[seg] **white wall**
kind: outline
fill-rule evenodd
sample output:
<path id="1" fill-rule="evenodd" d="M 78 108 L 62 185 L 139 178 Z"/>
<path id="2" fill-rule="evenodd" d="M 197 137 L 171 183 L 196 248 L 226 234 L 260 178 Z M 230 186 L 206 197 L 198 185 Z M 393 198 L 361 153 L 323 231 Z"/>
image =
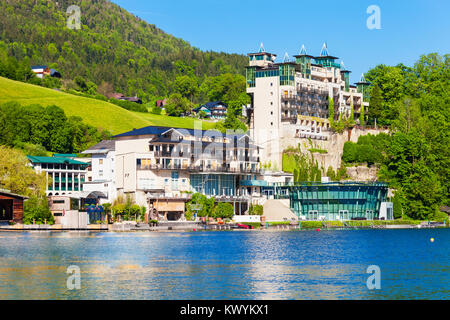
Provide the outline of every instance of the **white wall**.
<path id="1" fill-rule="evenodd" d="M 257 215 L 236 215 L 232 217 L 235 222 L 241 223 L 239 222 L 260 222 L 261 220 L 261 216 Z"/>

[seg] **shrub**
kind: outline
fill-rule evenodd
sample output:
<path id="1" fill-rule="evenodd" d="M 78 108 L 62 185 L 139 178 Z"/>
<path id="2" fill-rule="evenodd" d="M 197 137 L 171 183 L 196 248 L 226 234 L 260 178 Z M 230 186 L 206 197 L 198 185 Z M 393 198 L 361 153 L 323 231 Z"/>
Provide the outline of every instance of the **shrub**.
<path id="1" fill-rule="evenodd" d="M 301 228 L 306 228 L 304 229 L 313 228 L 322 228 L 323 226 L 321 221 L 302 221 L 301 224 Z"/>
<path id="2" fill-rule="evenodd" d="M 153 114 L 160 115 L 162 113 L 162 109 L 161 108 L 157 106 L 153 106 L 151 109 L 151 113 Z"/>
<path id="3" fill-rule="evenodd" d="M 216 218 L 232 218 L 234 215 L 234 208 L 232 204 L 223 202 L 221 202 L 217 204 L 213 211 L 213 216 Z"/>
<path id="4" fill-rule="evenodd" d="M 261 205 L 250 205 L 249 212 L 250 215 L 263 215 L 263 206 Z"/>
<path id="5" fill-rule="evenodd" d="M 48 224 L 54 224 L 54 218 L 49 209 L 48 202 L 46 198 L 38 198 L 33 196 L 24 202 L 23 211 L 23 224 L 32 224 L 34 219 L 37 224 L 44 224 L 46 220 Z"/>
<path id="6" fill-rule="evenodd" d="M 109 102 L 113 104 L 117 105 L 127 110 L 131 111 L 144 112 L 148 112 L 148 110 L 144 105 L 137 103 L 129 101 L 123 100 L 112 99 L 114 98 L 110 99 L 109 98 Z"/>

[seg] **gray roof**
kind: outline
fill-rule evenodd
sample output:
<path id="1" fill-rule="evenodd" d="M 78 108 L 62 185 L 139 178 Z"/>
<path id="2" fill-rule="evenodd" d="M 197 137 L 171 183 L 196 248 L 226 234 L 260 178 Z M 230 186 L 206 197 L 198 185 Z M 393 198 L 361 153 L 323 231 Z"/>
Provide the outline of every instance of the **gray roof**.
<path id="1" fill-rule="evenodd" d="M 82 152 L 83 154 L 100 153 L 106 153 L 110 151 L 115 151 L 115 141 L 113 140 L 104 140 L 95 145 Z"/>

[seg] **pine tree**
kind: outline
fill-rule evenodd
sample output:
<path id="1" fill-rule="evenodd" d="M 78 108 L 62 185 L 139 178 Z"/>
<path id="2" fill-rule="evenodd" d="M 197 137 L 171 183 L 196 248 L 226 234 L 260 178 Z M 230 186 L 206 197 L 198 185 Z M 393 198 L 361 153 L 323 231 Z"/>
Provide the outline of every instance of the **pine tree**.
<path id="1" fill-rule="evenodd" d="M 360 116 L 359 118 L 361 127 L 362 126 L 366 125 L 365 124 L 365 115 L 364 104 L 361 104 L 360 112 Z"/>

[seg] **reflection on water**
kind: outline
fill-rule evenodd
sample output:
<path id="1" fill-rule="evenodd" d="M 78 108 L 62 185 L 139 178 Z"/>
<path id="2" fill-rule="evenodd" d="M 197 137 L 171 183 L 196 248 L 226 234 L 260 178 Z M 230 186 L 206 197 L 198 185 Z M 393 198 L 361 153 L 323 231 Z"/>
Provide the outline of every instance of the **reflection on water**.
<path id="1" fill-rule="evenodd" d="M 303 232 L 234 232 L 138 233 L 40 232 L 0 233 L 0 299 L 422 299 L 448 299 L 450 295 L 450 282 L 447 277 L 450 270 L 449 249 L 450 231 L 446 229 L 430 230 L 370 230 Z M 381 290 L 367 290 L 367 266 L 376 264 L 380 266 L 382 274 Z M 81 289 L 71 291 L 66 288 L 67 277 L 66 270 L 69 265 L 78 265 L 81 270 Z M 430 237 L 437 239 L 433 244 L 429 242 Z"/>

